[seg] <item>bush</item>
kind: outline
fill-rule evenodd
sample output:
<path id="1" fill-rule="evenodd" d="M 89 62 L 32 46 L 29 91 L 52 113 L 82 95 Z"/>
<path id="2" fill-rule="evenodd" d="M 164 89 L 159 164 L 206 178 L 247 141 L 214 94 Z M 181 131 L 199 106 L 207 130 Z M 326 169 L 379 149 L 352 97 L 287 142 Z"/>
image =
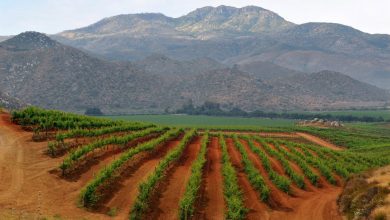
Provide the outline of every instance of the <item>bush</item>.
<path id="1" fill-rule="evenodd" d="M 86 115 L 95 116 L 99 116 L 103 115 L 103 113 L 99 108 L 95 107 L 91 108 L 86 109 L 85 114 Z"/>

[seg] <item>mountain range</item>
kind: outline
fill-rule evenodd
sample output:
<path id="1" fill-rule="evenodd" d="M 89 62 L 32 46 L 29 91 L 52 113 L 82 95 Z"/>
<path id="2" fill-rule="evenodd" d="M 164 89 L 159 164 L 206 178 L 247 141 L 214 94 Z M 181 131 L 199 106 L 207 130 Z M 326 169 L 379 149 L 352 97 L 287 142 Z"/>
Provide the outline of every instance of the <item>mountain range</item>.
<path id="1" fill-rule="evenodd" d="M 186 61 L 173 59 L 162 54 L 154 54 L 138 61 L 109 61 L 85 51 L 64 45 L 43 34 L 35 32 L 25 32 L 0 43 L 0 87 L 2 91 L 24 102 L 43 107 L 80 112 L 91 107 L 98 107 L 107 113 L 160 113 L 166 110 L 175 110 L 192 100 L 197 106 L 209 101 L 219 103 L 226 109 L 237 107 L 248 111 L 259 110 L 309 110 L 385 106 L 390 99 L 389 93 L 384 90 L 333 71 L 322 71 L 309 74 L 291 70 L 269 62 L 255 62 L 230 66 L 219 62 L 213 59 L 204 57 Z"/>
<path id="2" fill-rule="evenodd" d="M 109 113 L 158 113 L 179 108 L 190 101 L 198 106 L 208 101 L 219 103 L 224 108 L 231 109 L 237 107 L 247 111 L 260 110 L 311 110 L 371 107 L 382 107 L 390 104 L 390 94 L 385 89 L 390 89 L 390 35 L 371 35 L 340 24 L 319 23 L 295 24 L 268 10 L 254 6 L 239 8 L 220 6 L 200 8 L 184 16 L 173 18 L 156 13 L 133 14 L 110 17 L 86 27 L 49 36 L 35 32 L 27 32 L 11 37 L 0 37 L 0 89 L 16 99 L 43 107 L 74 111 L 81 111 L 91 107 L 98 107 Z"/>
<path id="3" fill-rule="evenodd" d="M 298 25 L 287 21 L 277 14 L 268 10 L 254 6 L 239 8 L 224 6 L 217 7 L 204 7 L 177 18 L 168 17 L 162 14 L 151 13 L 122 15 L 106 18 L 96 23 L 86 27 L 62 32 L 51 37 L 62 43 L 75 47 L 94 54 L 106 59 L 131 61 L 140 60 L 154 54 L 163 54 L 176 60 L 190 60 L 207 57 L 227 65 L 256 63 L 260 61 L 264 61 L 279 65 L 300 72 L 316 72 L 324 70 L 329 70 L 343 73 L 361 81 L 369 83 L 385 89 L 390 89 L 390 35 L 368 34 L 344 25 L 331 23 L 307 23 Z"/>

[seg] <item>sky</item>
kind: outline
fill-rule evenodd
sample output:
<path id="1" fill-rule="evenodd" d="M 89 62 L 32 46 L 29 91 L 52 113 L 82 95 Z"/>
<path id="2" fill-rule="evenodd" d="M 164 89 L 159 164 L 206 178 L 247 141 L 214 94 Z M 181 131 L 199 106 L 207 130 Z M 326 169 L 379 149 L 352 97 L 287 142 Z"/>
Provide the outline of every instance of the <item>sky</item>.
<path id="1" fill-rule="evenodd" d="M 54 34 L 63 31 L 83 27 L 96 22 L 103 18 L 121 14 L 125 14 L 149 12 L 160 12 L 171 17 L 178 17 L 186 14 L 191 11 L 204 6 L 212 6 L 225 5 L 239 7 L 243 7 L 249 5 L 255 5 L 276 12 L 287 20 L 299 24 L 309 22 L 331 22 L 344 24 L 369 33 L 379 33 L 390 34 L 390 0 L 215 0 L 211 1 L 201 0 L 0 0 L 0 35 L 14 35 L 26 31 L 37 31 L 49 34 Z"/>

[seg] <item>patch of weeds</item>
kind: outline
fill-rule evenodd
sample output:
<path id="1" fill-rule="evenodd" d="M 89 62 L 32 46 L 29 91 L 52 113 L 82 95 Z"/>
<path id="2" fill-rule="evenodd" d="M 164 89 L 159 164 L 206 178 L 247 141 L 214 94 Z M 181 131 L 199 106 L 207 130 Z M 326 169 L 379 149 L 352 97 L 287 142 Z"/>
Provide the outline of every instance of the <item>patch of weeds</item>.
<path id="1" fill-rule="evenodd" d="M 118 213 L 118 211 L 119 211 L 117 207 L 114 207 L 110 208 L 110 209 L 107 213 L 107 215 L 111 217 L 115 217 Z"/>
<path id="2" fill-rule="evenodd" d="M 61 215 L 57 214 L 56 213 L 53 217 L 54 220 L 62 220 L 62 219 Z"/>

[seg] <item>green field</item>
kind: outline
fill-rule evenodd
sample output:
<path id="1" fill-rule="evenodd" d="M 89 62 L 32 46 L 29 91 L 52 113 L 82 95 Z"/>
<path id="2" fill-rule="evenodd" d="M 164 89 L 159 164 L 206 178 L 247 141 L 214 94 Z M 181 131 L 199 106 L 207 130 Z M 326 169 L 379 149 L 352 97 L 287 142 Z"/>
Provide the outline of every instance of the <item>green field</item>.
<path id="1" fill-rule="evenodd" d="M 247 128 L 272 127 L 288 127 L 294 125 L 295 120 L 285 119 L 278 119 L 256 118 L 230 117 L 208 116 L 179 115 L 128 115 L 126 116 L 105 116 L 103 117 L 118 120 L 124 120 L 133 121 L 148 122 L 160 125 L 174 126 L 183 127 L 206 128 L 217 128 L 232 127 L 240 129 Z"/>

